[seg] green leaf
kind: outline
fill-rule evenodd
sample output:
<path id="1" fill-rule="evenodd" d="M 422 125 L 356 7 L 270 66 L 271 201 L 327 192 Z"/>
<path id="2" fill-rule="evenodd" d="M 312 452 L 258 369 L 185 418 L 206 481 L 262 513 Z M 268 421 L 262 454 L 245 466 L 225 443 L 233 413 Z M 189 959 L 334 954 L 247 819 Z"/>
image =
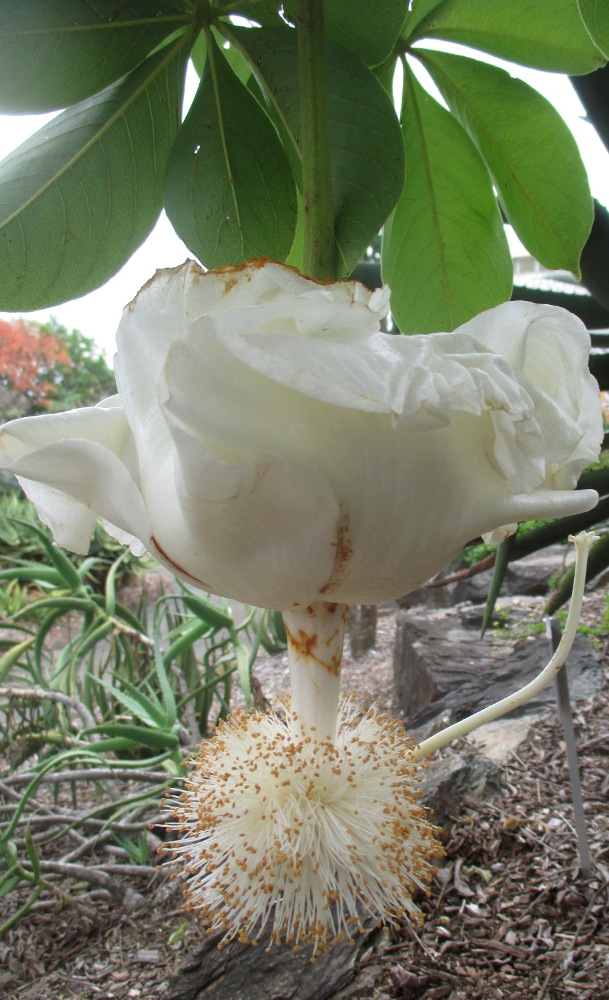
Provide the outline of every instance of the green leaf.
<path id="1" fill-rule="evenodd" d="M 228 42 L 214 29 L 212 29 L 214 37 L 226 60 L 234 73 L 243 84 L 247 85 L 252 75 L 251 69 L 245 61 L 241 53 L 232 45 Z"/>
<path id="2" fill-rule="evenodd" d="M 236 77 L 215 45 L 208 38 L 208 59 L 198 91 L 170 154 L 164 186 L 166 211 L 176 231 L 195 255 L 209 268 L 238 264 L 247 259 L 264 256 L 283 261 L 291 249 L 296 222 L 296 193 L 294 179 L 284 150 L 270 120 L 256 100 Z"/>
<path id="3" fill-rule="evenodd" d="M 103 678 L 92 676 L 92 681 L 106 690 L 125 708 L 135 716 L 154 728 L 163 730 L 167 724 L 166 714 L 161 707 L 157 699 L 153 700 L 145 695 L 123 677 L 120 681 L 129 693 L 119 689 L 108 681 Z"/>
<path id="4" fill-rule="evenodd" d="M 231 13 L 238 14 L 261 25 L 272 26 L 282 25 L 283 21 L 278 9 L 283 6 L 280 0 L 244 0 L 241 2 L 237 1 L 231 5 Z"/>
<path id="5" fill-rule="evenodd" d="M 401 30 L 407 11 L 407 4 L 402 0 L 377 0 L 373 3 L 368 0 L 325 0 L 324 7 L 325 31 L 329 37 L 351 51 L 366 65 L 372 67 L 379 65 L 386 59 L 392 50 Z M 288 0 L 284 4 L 284 10 L 293 21 L 296 16 L 296 0 Z"/>
<path id="6" fill-rule="evenodd" d="M 577 0 L 579 10 L 585 25 L 593 41 L 604 54 L 605 58 L 609 58 L 609 6 L 605 0 Z"/>
<path id="7" fill-rule="evenodd" d="M 80 0 L 0 0 L 0 111 L 13 114 L 49 111 L 75 104 L 98 92 L 133 69 L 165 38 L 191 21 L 193 16 L 176 9 L 169 3 L 164 11 L 156 0 L 97 0 L 85 3 Z"/>
<path id="8" fill-rule="evenodd" d="M 436 8 L 442 5 L 445 0 L 412 0 L 406 15 L 401 35 L 403 39 L 409 39 L 413 36 L 418 25 Z"/>
<path id="9" fill-rule="evenodd" d="M 453 329 L 479 312 L 510 298 L 512 273 L 511 258 L 500 215 L 487 170 L 478 152 L 458 122 L 423 90 L 407 67 L 405 74 L 405 111 L 403 127 L 408 168 L 403 194 L 384 233 L 382 258 L 383 278 L 392 288 L 392 312 L 403 333 L 420 333 Z"/>
<path id="10" fill-rule="evenodd" d="M 569 270 L 579 275 L 579 258 L 593 222 L 593 206 L 586 173 L 575 139 L 561 117 L 548 101 L 535 90 L 503 69 L 464 57 L 416 49 L 451 110 L 474 141 L 486 162 L 505 213 L 520 239 L 535 258 L 548 268 Z"/>
<path id="11" fill-rule="evenodd" d="M 182 36 L 140 65 L 134 72 L 96 96 L 60 114 L 0 163 L 0 309 L 19 312 L 41 308 L 80 296 L 103 284 L 123 265 L 152 229 L 162 206 L 161 180 L 170 147 L 178 128 L 188 36 Z"/>
<path id="12" fill-rule="evenodd" d="M 421 21 L 412 38 L 440 38 L 464 44 L 512 61 L 536 68 L 575 75 L 588 73 L 602 66 L 605 60 L 586 29 L 579 12 L 576 0 L 478 0 L 445 0 L 433 8 L 429 15 Z"/>
<path id="13" fill-rule="evenodd" d="M 31 637 L 16 644 L 0 657 L 0 684 L 4 681 L 11 671 L 18 663 L 22 655 L 35 641 L 35 637 Z"/>
<path id="14" fill-rule="evenodd" d="M 112 621 L 103 621 L 101 622 L 94 622 L 88 629 L 84 630 L 79 638 L 76 650 L 76 654 L 80 661 L 108 635 L 112 632 L 114 627 Z"/>
<path id="15" fill-rule="evenodd" d="M 119 722 L 102 724 L 86 731 L 86 733 L 97 733 L 110 739 L 122 739 L 131 741 L 133 744 L 146 746 L 153 749 L 161 751 L 169 747 L 177 747 L 179 743 L 178 736 L 172 732 L 156 730 L 133 724 Z M 98 743 L 91 744 L 97 749 Z"/>
<path id="16" fill-rule="evenodd" d="M 514 543 L 515 535 L 511 535 L 497 546 L 493 575 L 486 600 L 482 623 L 480 636 L 483 637 L 492 618 L 496 603 L 498 598 L 509 566 L 510 556 Z"/>
<path id="17" fill-rule="evenodd" d="M 223 628 L 230 629 L 234 627 L 234 622 L 230 613 L 211 601 L 193 594 L 183 594 L 182 599 L 185 606 L 202 621 L 215 630 L 219 630 Z"/>
<path id="18" fill-rule="evenodd" d="M 329 123 L 336 240 L 340 273 L 345 277 L 351 272 L 397 202 L 403 185 L 404 151 L 399 125 L 392 102 L 379 81 L 350 51 L 328 41 L 327 51 Z M 271 102 L 278 123 L 295 153 L 299 157 L 300 127 L 297 46 L 295 32 L 287 29 L 231 29 L 231 35 L 248 53 L 255 66 L 259 83 Z"/>
<path id="19" fill-rule="evenodd" d="M 54 568 L 43 564 L 35 564 L 27 567 L 18 567 L 0 571 L 0 581 L 9 581 L 14 579 L 32 581 L 58 588 L 65 586 L 65 581 L 61 574 Z"/>
<path id="20" fill-rule="evenodd" d="M 205 67 L 207 56 L 207 45 L 205 33 L 201 30 L 190 52 L 190 58 L 197 74 L 200 78 L 203 74 Z"/>

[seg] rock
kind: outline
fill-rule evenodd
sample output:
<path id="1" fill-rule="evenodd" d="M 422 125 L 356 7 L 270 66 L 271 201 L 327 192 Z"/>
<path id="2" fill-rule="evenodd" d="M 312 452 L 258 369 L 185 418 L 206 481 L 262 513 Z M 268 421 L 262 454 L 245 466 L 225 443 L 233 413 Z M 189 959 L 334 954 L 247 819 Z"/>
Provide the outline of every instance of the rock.
<path id="1" fill-rule="evenodd" d="M 384 933 L 371 921 L 366 921 L 364 933 L 358 935 L 354 946 L 345 941 L 332 946 L 311 962 L 311 947 L 303 946 L 299 952 L 288 946 L 269 947 L 269 939 L 261 939 L 258 947 L 234 942 L 218 951 L 219 935 L 209 938 L 202 947 L 171 979 L 163 1000 L 327 1000 L 345 987 L 357 976 L 360 963 L 365 954 L 367 966 L 370 950 L 384 947 Z M 348 991 L 338 995 L 345 998 L 350 995 Z"/>
<path id="2" fill-rule="evenodd" d="M 510 754 L 515 752 L 527 739 L 531 730 L 543 715 L 543 713 L 530 712 L 519 717 L 511 715 L 501 718 L 480 727 L 474 731 L 468 736 L 468 740 L 478 748 L 485 757 L 497 763 L 504 763 L 508 758 Z"/>
<path id="3" fill-rule="evenodd" d="M 473 752 L 466 753 L 446 752 L 441 756 L 437 757 L 429 762 L 422 781 L 422 794 L 425 805 L 433 811 L 434 822 L 444 828 L 460 813 L 462 801 L 465 796 L 481 801 L 488 801 L 501 792 L 504 787 L 504 782 L 501 771 L 496 763 L 483 755 Z"/>
<path id="4" fill-rule="evenodd" d="M 525 602 L 517 598 L 506 598 L 499 603 L 499 618 L 505 626 L 489 629 L 482 640 L 479 635 L 478 615 L 459 606 L 418 616 L 412 611 L 402 611 L 397 615 L 394 654 L 395 705 L 407 719 L 409 729 L 440 727 L 439 718 L 445 723 L 455 721 L 487 706 L 516 691 L 537 675 L 550 658 L 549 645 L 545 636 L 529 632 L 538 625 L 530 616 L 531 608 L 541 612 L 543 600 L 528 598 Z M 567 664 L 572 700 L 589 697 L 600 685 L 601 673 L 598 661 L 586 637 L 578 634 Z M 516 710 L 516 714 L 536 712 L 555 701 L 554 685 L 550 685 L 527 704 Z M 464 623 L 473 621 L 476 628 Z"/>
<path id="5" fill-rule="evenodd" d="M 501 589 L 501 598 L 518 595 L 542 596 L 547 594 L 550 588 L 550 582 L 554 576 L 561 574 L 565 568 L 565 564 L 573 561 L 573 553 L 570 547 L 555 545 L 531 554 L 509 564 Z M 469 601 L 473 603 L 482 603 L 486 601 L 493 574 L 493 568 L 456 583 L 451 597 L 455 604 Z"/>

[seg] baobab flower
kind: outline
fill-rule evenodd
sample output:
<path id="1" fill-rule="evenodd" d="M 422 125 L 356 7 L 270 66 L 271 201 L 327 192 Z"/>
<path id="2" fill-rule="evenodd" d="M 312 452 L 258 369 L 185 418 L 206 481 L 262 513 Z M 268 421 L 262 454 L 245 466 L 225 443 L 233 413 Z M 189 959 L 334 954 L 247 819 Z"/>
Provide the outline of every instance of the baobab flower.
<path id="1" fill-rule="evenodd" d="M 203 744 L 181 799 L 173 799 L 174 824 L 185 836 L 171 847 L 188 874 L 187 897 L 216 930 L 250 939 L 270 924 L 273 940 L 312 941 L 316 950 L 353 929 L 363 911 L 389 923 L 416 912 L 412 894 L 427 885 L 439 844 L 419 802 L 416 751 L 397 724 L 371 711 L 359 719 L 339 701 L 341 653 L 348 605 L 390 601 L 421 585 L 470 539 L 482 533 L 500 540 L 523 519 L 556 517 L 590 510 L 598 500 L 595 491 L 574 491 L 580 471 L 597 458 L 603 433 L 598 389 L 588 370 L 589 337 L 581 322 L 561 309 L 521 302 L 505 303 L 451 332 L 400 338 L 379 331 L 390 304 L 387 288 L 371 293 L 353 281 L 322 285 L 280 264 L 261 260 L 204 274 L 193 262 L 157 274 L 126 309 L 117 334 L 117 395 L 95 407 L 15 421 L 0 429 L 0 466 L 15 473 L 61 545 L 85 552 L 98 513 L 110 532 L 139 550 L 148 550 L 184 580 L 211 592 L 283 612 L 288 638 L 293 700 L 284 718 L 239 714 L 221 724 L 213 741 Z"/>
<path id="2" fill-rule="evenodd" d="M 16 474 L 60 545 L 85 553 L 98 514 L 111 532 L 141 552 L 145 548 L 181 578 L 205 590 L 257 606 L 284 610 L 313 603 L 372 604 L 396 598 L 424 583 L 469 540 L 484 532 L 504 536 L 520 519 L 557 517 L 590 509 L 598 501 L 595 491 L 573 491 L 580 471 L 597 457 L 603 432 L 598 389 L 587 368 L 589 337 L 582 323 L 564 310 L 525 302 L 504 303 L 451 332 L 407 337 L 381 333 L 378 325 L 389 309 L 389 289 L 370 292 L 357 282 L 318 283 L 285 266 L 260 260 L 205 273 L 193 262 L 157 273 L 125 310 L 117 335 L 116 376 L 119 394 L 94 407 L 15 420 L 0 430 L 0 466 Z"/>

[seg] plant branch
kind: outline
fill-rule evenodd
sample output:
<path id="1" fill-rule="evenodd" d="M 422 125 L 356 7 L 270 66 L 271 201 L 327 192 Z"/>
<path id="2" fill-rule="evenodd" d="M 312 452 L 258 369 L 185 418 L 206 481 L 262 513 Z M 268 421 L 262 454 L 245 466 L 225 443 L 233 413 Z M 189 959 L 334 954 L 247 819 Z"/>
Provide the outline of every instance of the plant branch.
<path id="1" fill-rule="evenodd" d="M 299 88 L 300 108 L 300 145 L 302 156 L 302 189 L 304 220 L 304 242 L 303 269 L 306 274 L 320 281 L 336 280 L 336 256 L 328 113 L 328 99 L 324 23 L 323 0 L 297 0 L 296 22 L 298 41 Z"/>

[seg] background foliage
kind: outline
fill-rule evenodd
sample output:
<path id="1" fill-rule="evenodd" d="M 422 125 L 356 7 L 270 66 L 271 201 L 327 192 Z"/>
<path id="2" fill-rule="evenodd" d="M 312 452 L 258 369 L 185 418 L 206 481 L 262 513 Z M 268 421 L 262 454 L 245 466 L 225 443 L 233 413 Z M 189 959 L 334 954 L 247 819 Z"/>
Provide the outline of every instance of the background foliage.
<path id="1" fill-rule="evenodd" d="M 208 268 L 262 255 L 301 265 L 302 227 L 299 88 L 294 4 L 265 0 L 132 0 L 119 4 L 112 0 L 42 0 L 20 5 L 0 0 L 0 111 L 15 113 L 66 109 L 0 164 L 0 308 L 16 312 L 38 308 L 82 295 L 115 273 L 152 229 L 162 206 L 193 254 Z M 375 0 L 326 0 L 328 82 L 335 239 L 340 276 L 347 276 L 383 225 L 382 275 L 392 286 L 394 315 L 403 333 L 449 329 L 511 295 L 511 260 L 501 220 L 507 218 L 529 251 L 547 267 L 579 271 L 579 258 L 594 218 L 587 180 L 573 138 L 554 108 L 537 92 L 495 65 L 481 64 L 475 51 L 554 72 L 589 75 L 607 62 L 609 28 L 596 3 L 587 0 Z M 202 80 L 184 123 L 180 123 L 184 76 L 190 54 Z M 448 106 L 444 109 L 418 80 L 423 66 Z M 393 106 L 395 83 L 403 94 L 398 113 Z M 234 24 L 234 14 L 248 17 L 250 27 Z M 437 51 L 442 42 L 471 48 Z"/>
<path id="2" fill-rule="evenodd" d="M 95 405 L 99 400 L 116 392 L 114 376 L 103 355 L 92 340 L 77 330 L 69 331 L 52 319 L 45 325 L 19 319 L 11 321 L 0 320 L 0 421 L 45 412 L 71 409 L 78 406 Z"/>

